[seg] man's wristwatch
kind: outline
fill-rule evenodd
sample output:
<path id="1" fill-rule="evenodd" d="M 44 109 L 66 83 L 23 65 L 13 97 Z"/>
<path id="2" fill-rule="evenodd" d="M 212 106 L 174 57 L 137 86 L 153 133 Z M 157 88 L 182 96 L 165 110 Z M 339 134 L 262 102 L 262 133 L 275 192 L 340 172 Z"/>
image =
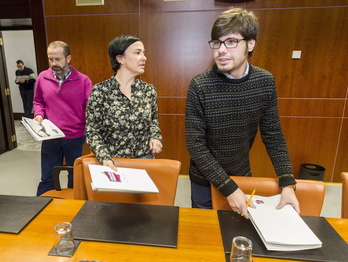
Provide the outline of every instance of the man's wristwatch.
<path id="1" fill-rule="evenodd" d="M 295 190 L 296 190 L 296 184 L 291 184 L 293 185 L 290 185 L 282 187 L 282 189 L 285 188 L 291 188 Z"/>

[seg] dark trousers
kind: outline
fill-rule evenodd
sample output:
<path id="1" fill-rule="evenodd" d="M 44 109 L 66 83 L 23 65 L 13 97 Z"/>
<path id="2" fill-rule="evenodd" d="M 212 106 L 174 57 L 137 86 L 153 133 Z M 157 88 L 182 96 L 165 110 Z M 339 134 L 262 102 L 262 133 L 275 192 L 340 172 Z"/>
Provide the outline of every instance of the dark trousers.
<path id="1" fill-rule="evenodd" d="M 20 93 L 22 100 L 24 112 L 24 117 L 31 118 L 32 118 L 33 101 L 34 95 L 34 90 L 20 90 Z"/>
<path id="2" fill-rule="evenodd" d="M 38 196 L 49 190 L 53 190 L 54 186 L 52 172 L 53 167 L 62 164 L 64 157 L 67 165 L 73 165 L 75 159 L 82 155 L 82 150 L 85 139 L 85 137 L 79 137 L 81 138 L 67 139 L 58 139 L 46 140 L 42 141 L 41 152 L 41 181 L 38 186 L 37 194 Z M 72 172 L 69 172 L 68 177 L 68 187 L 71 188 L 73 187 L 73 176 Z"/>
<path id="3" fill-rule="evenodd" d="M 211 192 L 210 186 L 204 186 L 191 182 L 191 196 L 192 208 L 199 208 L 208 209 L 212 209 L 212 205 Z"/>
<path id="4" fill-rule="evenodd" d="M 211 191 L 210 186 L 204 186 L 191 182 L 191 196 L 192 208 L 212 209 L 212 204 Z M 252 176 L 251 172 L 249 172 L 244 176 L 248 177 Z"/>
<path id="5" fill-rule="evenodd" d="M 154 155 L 152 154 L 148 154 L 141 157 L 137 157 L 140 159 L 155 159 Z"/>

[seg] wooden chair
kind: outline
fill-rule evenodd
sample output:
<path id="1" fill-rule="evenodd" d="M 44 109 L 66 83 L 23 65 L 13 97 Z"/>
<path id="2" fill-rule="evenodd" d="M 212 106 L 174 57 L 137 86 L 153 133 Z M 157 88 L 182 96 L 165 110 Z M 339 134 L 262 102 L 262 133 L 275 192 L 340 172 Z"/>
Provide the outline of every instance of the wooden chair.
<path id="1" fill-rule="evenodd" d="M 299 202 L 300 203 L 301 215 L 314 216 L 320 216 L 321 210 L 323 205 L 325 193 L 325 185 L 323 181 L 306 180 L 298 179 L 297 182 L 297 187 L 295 192 Z M 256 195 L 265 196 L 270 196 L 275 195 L 281 193 L 278 182 L 278 178 L 260 177 L 240 177 L 234 176 L 230 178 L 232 178 L 237 184 L 242 191 L 246 194 L 251 194 L 254 188 L 256 188 Z M 232 210 L 229 205 L 227 199 L 213 186 L 211 186 L 212 199 L 212 203 L 213 209 L 222 210 Z"/>
<path id="2" fill-rule="evenodd" d="M 115 165 L 118 167 L 123 167 L 145 169 L 159 190 L 159 194 L 131 193 L 107 192 L 100 192 L 92 190 L 91 183 L 91 178 L 88 165 L 93 164 L 97 165 L 101 163 L 94 157 L 89 157 L 82 159 L 82 166 L 84 175 L 85 185 L 87 192 L 88 200 L 111 202 L 132 203 L 158 205 L 166 205 L 170 206 L 174 205 L 176 191 L 179 173 L 181 166 L 181 162 L 176 160 L 160 159 L 132 159 L 114 158 Z"/>
<path id="3" fill-rule="evenodd" d="M 348 172 L 343 172 L 341 173 L 342 185 L 342 195 L 341 212 L 341 217 L 344 218 L 348 218 Z"/>
<path id="4" fill-rule="evenodd" d="M 87 192 L 86 192 L 84 180 L 82 168 L 82 159 L 93 156 L 95 155 L 91 153 L 90 154 L 84 155 L 76 159 L 73 167 L 64 165 L 53 168 L 53 177 L 55 188 L 55 190 L 51 190 L 44 193 L 39 196 L 44 196 L 57 198 L 70 199 L 87 200 Z M 66 188 L 62 189 L 60 185 L 60 181 L 59 177 L 62 171 L 66 170 L 70 170 L 72 169 L 73 171 L 74 188 Z"/>

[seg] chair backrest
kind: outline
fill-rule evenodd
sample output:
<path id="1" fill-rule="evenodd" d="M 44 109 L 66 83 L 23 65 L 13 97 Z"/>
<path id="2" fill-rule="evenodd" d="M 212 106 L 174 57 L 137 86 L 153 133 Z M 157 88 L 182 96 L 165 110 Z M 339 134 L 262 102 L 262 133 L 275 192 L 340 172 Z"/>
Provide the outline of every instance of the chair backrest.
<path id="1" fill-rule="evenodd" d="M 314 216 L 320 216 L 321 210 L 323 205 L 325 193 L 325 185 L 323 181 L 319 181 L 307 180 L 298 179 L 295 192 L 298 200 L 300 204 L 301 215 Z M 282 193 L 281 192 L 277 178 L 261 177 L 240 177 L 234 176 L 230 178 L 232 178 L 237 184 L 242 191 L 246 194 L 251 194 L 254 188 L 256 188 L 256 195 L 265 196 L 270 196 Z M 212 199 L 212 203 L 213 209 L 222 210 L 232 210 L 229 205 L 227 199 L 213 186 L 211 186 Z"/>
<path id="2" fill-rule="evenodd" d="M 70 199 L 87 200 L 87 192 L 85 186 L 83 174 L 82 169 L 82 159 L 88 157 L 95 156 L 91 152 L 90 154 L 84 155 L 76 159 L 73 166 L 73 172 L 74 188 L 65 188 L 61 189 L 60 184 L 60 170 L 67 170 L 71 168 L 71 166 L 57 166 L 53 168 L 53 177 L 55 185 L 56 190 L 50 190 L 42 194 L 41 196 L 52 197 L 57 198 Z"/>
<path id="3" fill-rule="evenodd" d="M 91 154 L 84 155 L 78 158 L 74 161 L 73 170 L 73 176 L 74 186 L 73 191 L 74 199 L 81 200 L 86 200 L 88 199 L 87 194 L 87 192 L 85 184 L 83 171 L 82 164 L 82 160 L 85 158 L 93 157 L 94 155 L 93 153 L 89 153 Z"/>
<path id="4" fill-rule="evenodd" d="M 341 217 L 344 218 L 348 218 L 348 172 L 343 172 L 341 173 L 342 185 L 342 195 L 341 212 Z"/>
<path id="5" fill-rule="evenodd" d="M 118 167 L 125 167 L 130 168 L 145 169 L 159 190 L 159 193 L 155 194 L 132 193 L 100 192 L 92 190 L 91 183 L 91 178 L 88 165 L 93 164 L 97 165 L 101 163 L 94 157 L 90 157 L 82 159 L 82 165 L 84 176 L 85 187 L 87 191 L 88 200 L 111 202 L 132 203 L 158 205 L 165 205 L 170 206 L 174 205 L 178 179 L 181 166 L 181 162 L 176 160 L 162 159 L 132 159 L 114 158 L 115 165 Z"/>

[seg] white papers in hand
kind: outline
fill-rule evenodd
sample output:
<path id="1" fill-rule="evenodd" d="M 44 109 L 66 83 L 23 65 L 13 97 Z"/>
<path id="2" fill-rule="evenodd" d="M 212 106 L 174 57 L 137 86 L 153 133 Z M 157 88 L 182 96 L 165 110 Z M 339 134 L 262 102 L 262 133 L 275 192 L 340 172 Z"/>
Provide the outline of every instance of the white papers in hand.
<path id="1" fill-rule="evenodd" d="M 277 195 L 270 197 L 265 197 L 254 195 L 252 202 L 256 205 L 256 210 L 248 206 L 248 211 L 250 215 L 250 218 L 254 226 L 268 250 L 279 251 L 289 251 L 313 249 L 322 247 L 322 243 L 308 226 L 292 207 L 290 204 L 286 205 L 281 209 L 277 210 L 276 207 L 279 203 L 282 195 Z"/>
<path id="2" fill-rule="evenodd" d="M 39 141 L 53 139 L 65 137 L 65 134 L 54 124 L 49 120 L 47 119 L 42 120 L 41 125 L 39 125 L 37 121 L 33 119 L 22 117 L 22 121 L 21 121 L 24 126 L 33 137 L 35 140 Z"/>
<path id="3" fill-rule="evenodd" d="M 92 181 L 92 186 L 93 190 L 108 192 L 114 192 L 137 193 L 157 193 L 160 192 L 146 171 L 142 169 L 124 168 L 118 167 L 116 172 L 108 167 L 100 165 L 89 165 L 90 172 Z"/>

